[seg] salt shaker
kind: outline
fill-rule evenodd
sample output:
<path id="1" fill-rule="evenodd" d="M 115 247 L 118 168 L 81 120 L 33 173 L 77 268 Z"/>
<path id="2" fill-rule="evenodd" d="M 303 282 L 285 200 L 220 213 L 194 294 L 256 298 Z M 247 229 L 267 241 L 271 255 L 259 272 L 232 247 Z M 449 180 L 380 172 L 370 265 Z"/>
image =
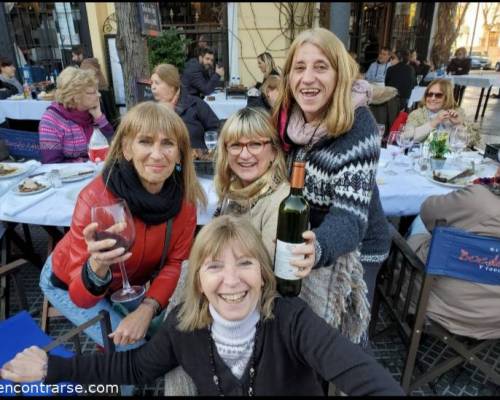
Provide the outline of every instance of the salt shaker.
<path id="1" fill-rule="evenodd" d="M 49 181 L 51 185 L 55 188 L 58 188 L 62 186 L 62 184 L 59 170 L 58 169 L 54 169 L 50 171 L 49 176 Z"/>

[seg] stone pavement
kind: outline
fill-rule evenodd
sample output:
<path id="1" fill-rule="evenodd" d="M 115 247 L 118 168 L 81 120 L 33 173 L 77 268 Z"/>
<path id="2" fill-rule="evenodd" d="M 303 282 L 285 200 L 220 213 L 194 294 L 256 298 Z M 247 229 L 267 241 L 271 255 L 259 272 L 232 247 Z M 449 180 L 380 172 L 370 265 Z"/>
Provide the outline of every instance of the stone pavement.
<path id="1" fill-rule="evenodd" d="M 482 395 L 491 396 L 500 394 L 500 388 L 490 383 L 484 383 L 484 377 L 473 367 L 468 365 L 464 368 L 457 368 L 437 380 L 432 388 L 428 385 L 416 390 L 412 394 L 417 396 L 438 395 L 450 395 L 454 396 L 467 395 L 475 396 Z M 374 356 L 384 367 L 388 369 L 396 380 L 400 380 L 405 358 L 405 347 L 394 329 L 386 332 L 372 341 Z M 41 309 L 43 298 L 40 288 L 38 287 L 39 269 L 31 265 L 20 273 L 27 293 L 30 310 L 38 322 Z M 432 362 L 436 355 L 443 353 L 443 347 L 438 343 L 425 338 L 418 357 L 424 368 Z M 40 227 L 32 227 L 31 230 L 36 251 L 45 259 L 47 244 L 46 234 Z M 150 395 L 157 396 L 163 395 L 163 381 L 160 377 L 155 384 L 136 388 L 135 395 L 140 396 Z M 54 337 L 60 336 L 73 327 L 66 319 L 51 319 L 49 333 Z M 92 340 L 84 335 L 80 335 L 81 344 L 83 352 L 94 352 L 96 348 Z M 382 308 L 382 313 L 376 330 L 379 331 L 386 327 L 389 321 Z M 486 355 L 489 359 L 500 360 L 500 344 L 491 353 Z M 11 316 L 20 309 L 15 298 L 10 305 Z M 72 341 L 66 345 L 69 349 L 73 348 Z"/>

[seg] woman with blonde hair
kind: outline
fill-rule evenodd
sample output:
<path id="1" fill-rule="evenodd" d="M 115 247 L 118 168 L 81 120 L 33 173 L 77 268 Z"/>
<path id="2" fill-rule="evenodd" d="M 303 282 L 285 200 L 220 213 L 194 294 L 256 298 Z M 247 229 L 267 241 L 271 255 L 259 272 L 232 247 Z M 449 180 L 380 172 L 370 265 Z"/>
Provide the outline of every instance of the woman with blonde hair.
<path id="1" fill-rule="evenodd" d="M 341 327 L 343 333 L 353 341 L 367 343 L 367 329 L 370 317 L 369 303 L 371 303 L 378 270 L 388 254 L 390 243 L 388 225 L 383 212 L 375 179 L 380 150 L 380 143 L 376 122 L 367 105 L 370 93 L 364 80 L 356 80 L 358 67 L 341 42 L 331 31 L 321 28 L 303 31 L 292 43 L 284 65 L 282 90 L 275 104 L 273 118 L 290 161 L 299 159 L 306 161 L 306 175 L 303 193 L 311 208 L 310 223 L 315 236 L 316 259 L 313 270 L 303 282 L 301 296 L 330 324 Z"/>
<path id="2" fill-rule="evenodd" d="M 143 102 L 130 109 L 121 121 L 102 172 L 80 192 L 75 208 L 70 231 L 63 237 L 47 260 L 41 274 L 40 285 L 51 304 L 77 326 L 104 309 L 110 313 L 114 342 L 122 350 L 130 345 L 137 346 L 143 343 L 152 319 L 167 305 L 179 278 L 182 260 L 187 259 L 196 227 L 196 206 L 206 204 L 206 200 L 195 174 L 188 133 L 181 119 L 165 105 L 152 102 Z M 91 207 L 116 203 L 120 198 L 125 200 L 132 214 L 136 233 L 134 242 L 128 251 L 123 247 L 114 248 L 116 241 L 112 239 L 96 240 L 97 225 L 91 218 Z M 124 317 L 112 308 L 110 295 L 122 286 L 120 270 L 111 266 L 123 261 L 131 285 L 143 285 L 149 281 L 150 285 L 142 302 L 137 309 Z M 100 328 L 94 325 L 85 331 L 96 343 L 103 345 Z"/>
<path id="3" fill-rule="evenodd" d="M 73 67 L 66 67 L 57 78 L 57 88 L 54 101 L 42 115 L 39 126 L 39 137 L 42 163 L 79 162 L 88 160 L 88 145 L 94 128 L 98 127 L 109 140 L 114 131 L 106 116 L 102 113 L 99 99 L 98 82 L 93 71 Z"/>
<path id="4" fill-rule="evenodd" d="M 281 84 L 282 78 L 278 75 L 270 75 L 261 86 L 259 90 L 251 89 L 247 98 L 247 107 L 260 107 L 264 109 L 269 112 L 271 112 L 274 105 L 279 94 L 279 88 Z M 254 95 L 250 95 L 251 91 L 253 91 L 255 90 Z"/>
<path id="5" fill-rule="evenodd" d="M 200 395 L 234 395 L 242 396 L 269 395 L 324 395 L 319 378 L 333 382 L 343 392 L 353 396 L 370 395 L 403 395 L 402 389 L 384 368 L 313 313 L 301 299 L 277 297 L 271 261 L 258 232 L 248 221 L 229 216 L 212 219 L 199 233 L 192 248 L 189 261 L 190 267 L 182 304 L 174 309 L 153 339 L 140 348 L 124 353 L 77 356 L 69 359 L 48 355 L 38 347 L 30 347 L 2 366 L 1 378 L 19 382 L 42 380 L 46 383 L 65 381 L 88 383 L 142 384 L 153 382 L 156 378 L 178 366 L 182 366 L 193 380 Z"/>
<path id="6" fill-rule="evenodd" d="M 151 87 L 155 100 L 166 104 L 173 108 L 187 126 L 189 133 L 192 147 L 197 148 L 206 149 L 204 138 L 204 131 L 218 131 L 220 123 L 219 119 L 206 102 L 196 96 L 192 96 L 182 88 L 180 76 L 178 70 L 174 65 L 168 64 L 159 64 L 154 69 L 151 78 L 152 83 Z"/>
<path id="7" fill-rule="evenodd" d="M 280 75 L 279 69 L 276 65 L 272 56 L 269 52 L 265 52 L 258 55 L 257 58 L 258 66 L 263 75 L 263 82 L 256 82 L 255 88 L 259 89 L 265 82 L 269 76 L 276 75 Z"/>
<path id="8" fill-rule="evenodd" d="M 453 93 L 453 85 L 451 81 L 447 79 L 434 79 L 426 88 L 422 99 L 418 108 L 410 113 L 407 120 L 407 126 L 415 127 L 414 132 L 409 130 L 404 132 L 406 137 L 412 137 L 417 142 L 423 142 L 430 139 L 430 134 L 434 129 L 441 130 L 448 130 L 456 128 L 464 128 L 468 136 L 468 146 L 472 147 L 480 143 L 480 134 L 478 128 L 474 124 L 467 121 L 464 110 L 456 105 Z"/>

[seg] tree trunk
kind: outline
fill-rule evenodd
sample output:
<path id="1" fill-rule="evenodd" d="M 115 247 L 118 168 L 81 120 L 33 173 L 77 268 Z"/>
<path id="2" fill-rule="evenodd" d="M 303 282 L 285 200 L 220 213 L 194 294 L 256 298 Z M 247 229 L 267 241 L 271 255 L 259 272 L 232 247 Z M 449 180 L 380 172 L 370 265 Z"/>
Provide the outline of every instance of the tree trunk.
<path id="1" fill-rule="evenodd" d="M 458 36 L 462 24 L 468 7 L 470 3 L 466 3 L 457 23 L 455 23 L 458 9 L 458 2 L 440 2 L 438 11 L 437 28 L 434 38 L 433 46 L 431 52 L 431 60 L 435 68 L 439 68 L 443 64 L 447 64 L 450 56 L 451 46 Z"/>
<path id="2" fill-rule="evenodd" d="M 146 38 L 141 35 L 139 23 L 139 13 L 137 3 L 129 2 L 116 2 L 115 7 L 117 26 L 116 46 L 119 58 L 123 69 L 125 92 L 125 96 L 127 108 L 130 108 L 138 102 L 137 96 L 136 81 L 142 79 L 149 78 L 150 71 L 148 59 L 148 51 Z"/>

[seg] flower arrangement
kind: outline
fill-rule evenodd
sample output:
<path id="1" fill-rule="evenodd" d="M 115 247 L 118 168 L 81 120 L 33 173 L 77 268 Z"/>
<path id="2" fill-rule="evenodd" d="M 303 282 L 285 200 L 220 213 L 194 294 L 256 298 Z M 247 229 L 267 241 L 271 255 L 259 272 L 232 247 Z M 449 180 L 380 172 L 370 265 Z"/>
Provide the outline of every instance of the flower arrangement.
<path id="1" fill-rule="evenodd" d="M 441 131 L 433 130 L 431 133 L 431 137 L 429 141 L 429 151 L 432 158 L 443 160 L 446 159 L 445 154 L 449 153 L 448 142 L 448 133 L 445 131 Z"/>

